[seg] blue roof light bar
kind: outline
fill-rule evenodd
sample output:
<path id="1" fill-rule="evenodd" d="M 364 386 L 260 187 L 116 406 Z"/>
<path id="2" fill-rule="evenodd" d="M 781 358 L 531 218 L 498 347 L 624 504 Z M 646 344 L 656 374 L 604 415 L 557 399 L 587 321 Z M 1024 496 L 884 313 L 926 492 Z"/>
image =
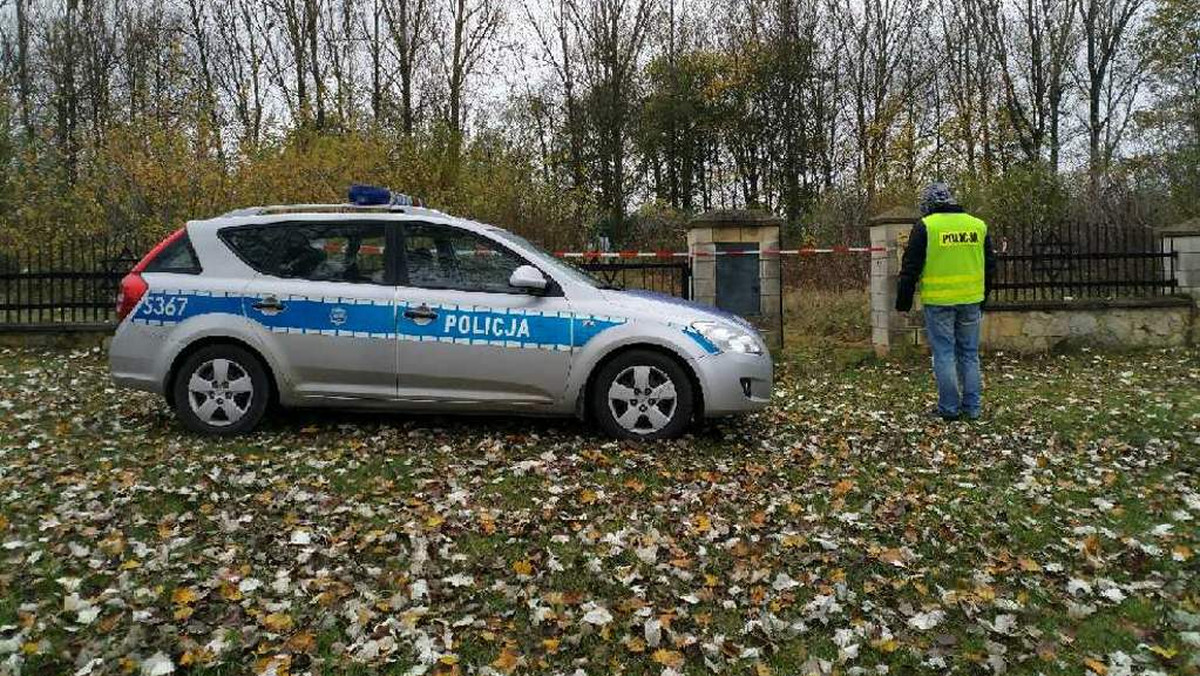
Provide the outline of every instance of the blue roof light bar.
<path id="1" fill-rule="evenodd" d="M 386 188 L 375 186 L 356 184 L 350 187 L 348 197 L 350 203 L 359 206 L 414 206 L 416 203 L 414 199 L 402 193 L 395 193 Z"/>

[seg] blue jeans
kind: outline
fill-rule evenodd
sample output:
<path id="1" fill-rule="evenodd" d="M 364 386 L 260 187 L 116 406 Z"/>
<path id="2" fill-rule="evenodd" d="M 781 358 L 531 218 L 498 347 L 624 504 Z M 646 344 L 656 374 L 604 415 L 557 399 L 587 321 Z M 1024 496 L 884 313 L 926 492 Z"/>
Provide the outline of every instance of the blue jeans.
<path id="1" fill-rule="evenodd" d="M 969 304 L 940 306 L 924 305 L 924 312 L 928 341 L 931 348 L 938 393 L 938 413 L 945 417 L 956 417 L 961 414 L 971 418 L 979 417 L 981 406 L 981 381 L 979 351 L 979 342 L 982 312 L 980 304 Z"/>

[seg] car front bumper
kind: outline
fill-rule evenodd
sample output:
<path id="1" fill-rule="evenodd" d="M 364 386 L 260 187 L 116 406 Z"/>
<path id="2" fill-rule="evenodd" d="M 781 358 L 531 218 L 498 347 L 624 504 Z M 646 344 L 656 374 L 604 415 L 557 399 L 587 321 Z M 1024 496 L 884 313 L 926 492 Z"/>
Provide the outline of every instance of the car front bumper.
<path id="1" fill-rule="evenodd" d="M 753 355 L 730 352 L 724 352 L 699 358 L 694 362 L 697 375 L 703 391 L 705 417 L 717 417 L 762 409 L 769 404 L 772 390 L 773 365 L 769 354 Z"/>

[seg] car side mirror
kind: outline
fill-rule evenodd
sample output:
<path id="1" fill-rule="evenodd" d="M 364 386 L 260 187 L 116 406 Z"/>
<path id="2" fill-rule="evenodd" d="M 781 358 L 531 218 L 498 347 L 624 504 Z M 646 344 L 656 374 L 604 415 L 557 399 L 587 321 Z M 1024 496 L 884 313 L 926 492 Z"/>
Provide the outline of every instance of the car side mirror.
<path id="1" fill-rule="evenodd" d="M 514 288 L 523 289 L 533 293 L 540 293 L 545 291 L 548 286 L 548 281 L 541 271 L 534 267 L 529 265 L 523 265 L 516 268 L 512 273 L 509 280 L 509 285 Z"/>

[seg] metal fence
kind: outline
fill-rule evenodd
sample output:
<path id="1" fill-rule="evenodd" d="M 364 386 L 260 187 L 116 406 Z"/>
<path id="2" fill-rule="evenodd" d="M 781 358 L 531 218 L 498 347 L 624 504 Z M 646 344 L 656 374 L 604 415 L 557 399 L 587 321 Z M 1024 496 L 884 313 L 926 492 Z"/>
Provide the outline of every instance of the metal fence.
<path id="1" fill-rule="evenodd" d="M 1176 292 L 1174 269 L 1177 254 L 1163 248 L 1162 240 L 1150 228 L 1072 224 L 1058 227 L 994 228 L 991 233 L 1000 264 L 990 300 L 1000 304 L 1048 301 L 1067 302 L 1078 299 L 1141 298 L 1169 295 Z M 109 324 L 114 320 L 114 303 L 119 281 L 137 261 L 145 247 L 133 238 L 119 241 L 97 238 L 64 242 L 51 246 L 0 250 L 0 327 L 18 329 L 48 325 L 58 328 L 81 327 Z M 690 296 L 691 270 L 688 261 L 595 260 L 585 258 L 577 264 L 603 281 L 622 288 L 648 290 L 685 298 Z M 799 261 L 784 266 L 784 288 L 832 285 L 838 289 L 867 279 L 869 258 L 847 255 Z"/>
<path id="2" fill-rule="evenodd" d="M 1174 273 L 1176 254 L 1163 248 L 1162 240 L 1152 229 L 1140 226 L 1105 226 L 1068 224 L 1053 228 L 1013 227 L 992 230 L 991 235 L 998 259 L 998 269 L 990 300 L 1000 303 L 1158 297 L 1173 294 L 1177 284 Z"/>
<path id="3" fill-rule="evenodd" d="M 139 259 L 142 246 L 133 240 L 118 242 L 102 239 L 67 242 L 50 247 L 17 248 L 0 252 L 0 325 L 11 328 L 17 328 L 51 325 L 64 327 L 109 324 L 115 319 L 115 298 L 120 280 Z"/>
<path id="4" fill-rule="evenodd" d="M 619 288 L 651 291 L 679 297 L 686 299 L 690 297 L 690 264 L 686 260 L 675 262 L 647 262 L 635 261 L 623 262 L 595 261 L 586 259 L 577 265 L 604 283 Z"/>

